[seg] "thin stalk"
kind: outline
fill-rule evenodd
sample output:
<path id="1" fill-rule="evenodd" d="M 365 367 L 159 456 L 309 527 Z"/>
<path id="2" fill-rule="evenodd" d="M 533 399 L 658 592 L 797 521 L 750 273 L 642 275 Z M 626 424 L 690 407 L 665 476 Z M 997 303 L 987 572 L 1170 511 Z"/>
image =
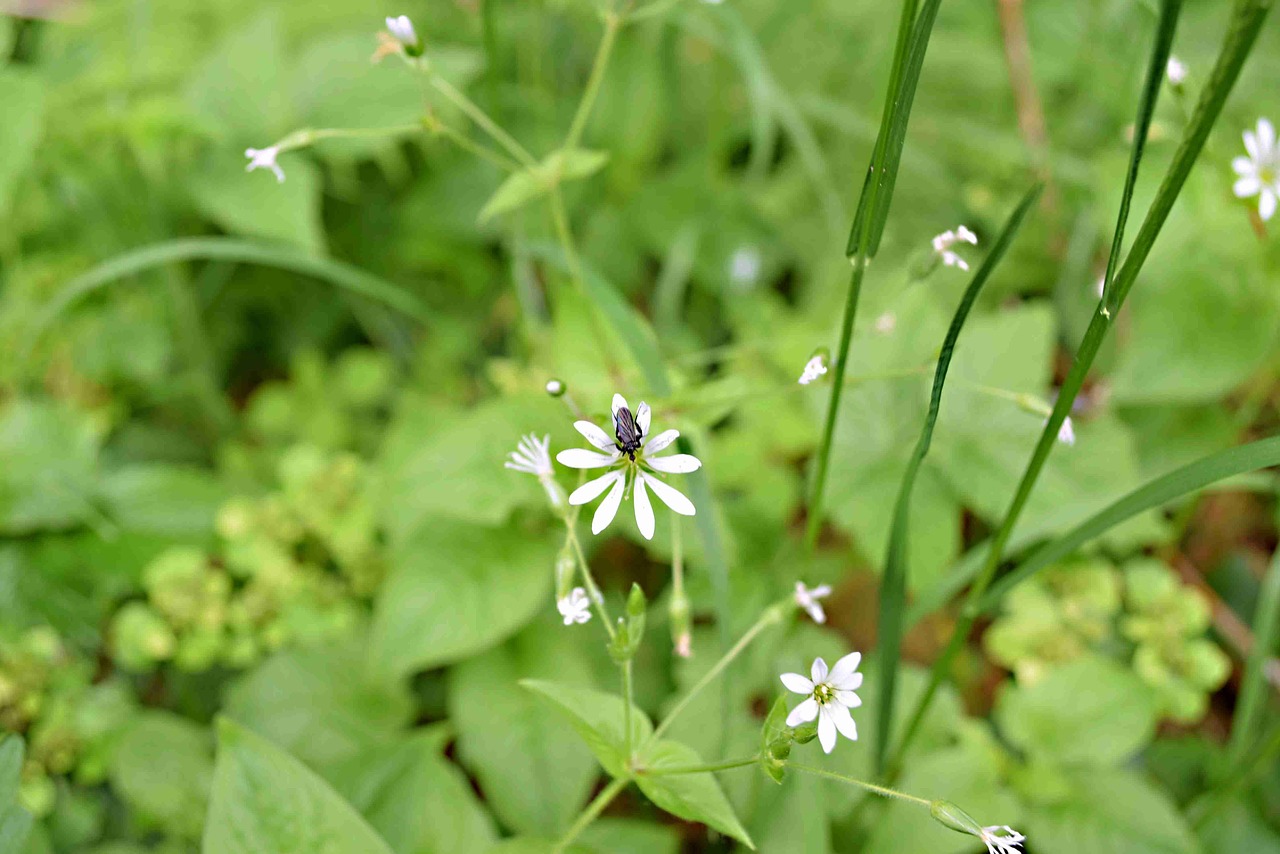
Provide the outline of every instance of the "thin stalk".
<path id="1" fill-rule="evenodd" d="M 815 767 L 791 762 L 787 762 L 786 767 L 792 769 L 843 782 L 863 789 L 884 798 L 901 800 L 922 806 L 927 810 L 931 808 L 931 801 L 913 796 L 900 791 L 861 780 L 845 775 Z"/>
<path id="2" fill-rule="evenodd" d="M 607 610 L 603 596 L 592 574 L 576 533 L 576 519 L 566 519 L 567 537 L 572 547 L 589 597 L 596 607 L 600 619 L 604 626 L 611 641 L 615 638 L 616 632 Z"/>
<path id="3" fill-rule="evenodd" d="M 429 81 L 432 86 L 460 109 L 490 136 L 496 142 L 505 149 L 522 165 L 527 168 L 537 167 L 537 162 L 528 151 L 469 98 L 429 68 L 425 68 Z"/>
<path id="4" fill-rule="evenodd" d="M 630 763 L 632 756 L 632 745 L 631 741 L 632 733 L 631 727 L 633 687 L 632 660 L 628 659 L 620 664 L 622 677 L 624 705 L 624 743 L 625 749 L 624 754 Z"/>
<path id="5" fill-rule="evenodd" d="M 1265 669 L 1274 646 L 1280 614 L 1280 549 L 1277 549 L 1266 573 L 1257 600 L 1253 632 L 1253 646 L 1249 652 L 1233 719 L 1225 765 L 1227 773 L 1234 776 L 1240 772 L 1247 763 L 1247 753 L 1256 739 L 1255 731 L 1263 713 L 1268 693 Z"/>
<path id="6" fill-rule="evenodd" d="M 519 163 L 503 154 L 478 143 L 456 129 L 437 121 L 428 126 L 431 131 L 447 138 L 463 149 L 509 172 L 517 172 L 523 168 Z"/>
<path id="7" fill-rule="evenodd" d="M 596 819 L 609 803 L 621 793 L 629 783 L 631 779 L 623 777 L 615 779 L 599 793 L 579 816 L 553 848 L 553 854 L 562 854 L 566 849 L 581 833 L 588 826 Z"/>
<path id="8" fill-rule="evenodd" d="M 1207 802 L 1203 800 L 1194 803 L 1188 811 L 1188 815 L 1194 828 L 1198 829 L 1230 802 L 1232 798 L 1255 780 L 1259 773 L 1270 767 L 1280 753 L 1280 729 L 1277 729 L 1259 749 L 1247 756 L 1244 765 L 1207 796 Z"/>
<path id="9" fill-rule="evenodd" d="M 576 148 L 580 140 L 597 98 L 610 60 L 623 19 L 617 12 L 609 11 L 604 16 L 605 30 L 595 56 L 586 87 L 580 100 L 567 135 L 562 146 L 563 150 L 571 150 Z"/>
<path id="10" fill-rule="evenodd" d="M 636 774 L 650 777 L 678 775 L 700 773 L 707 773 L 744 767 L 756 764 L 759 760 L 759 755 L 739 759 L 727 760 L 722 762 L 696 765 L 663 767 L 650 769 L 638 769 Z"/>

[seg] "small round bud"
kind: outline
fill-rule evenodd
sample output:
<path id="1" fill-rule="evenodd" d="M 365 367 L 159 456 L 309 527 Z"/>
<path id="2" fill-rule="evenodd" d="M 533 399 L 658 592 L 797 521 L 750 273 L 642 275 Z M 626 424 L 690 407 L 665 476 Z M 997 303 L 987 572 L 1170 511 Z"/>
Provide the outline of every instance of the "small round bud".
<path id="1" fill-rule="evenodd" d="M 566 385 L 559 379 L 552 378 L 545 384 L 545 389 L 548 394 L 553 397 L 560 397 L 564 395 L 567 389 Z"/>

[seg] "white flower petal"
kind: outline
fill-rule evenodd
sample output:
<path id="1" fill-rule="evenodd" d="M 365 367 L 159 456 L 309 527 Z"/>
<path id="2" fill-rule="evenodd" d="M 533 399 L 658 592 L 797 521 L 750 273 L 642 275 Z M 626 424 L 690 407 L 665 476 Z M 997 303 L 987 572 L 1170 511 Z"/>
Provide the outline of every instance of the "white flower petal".
<path id="1" fill-rule="evenodd" d="M 802 675 L 797 673 L 785 673 L 780 675 L 780 680 L 789 691 L 803 695 L 807 695 L 812 694 L 814 687 L 813 683 Z"/>
<path id="2" fill-rule="evenodd" d="M 791 711 L 786 720 L 787 726 L 794 727 L 811 721 L 818 715 L 820 707 L 816 701 L 810 697 L 799 704 Z"/>
<path id="3" fill-rule="evenodd" d="M 657 458 L 646 456 L 645 461 L 651 468 L 664 473 L 683 474 L 695 471 L 701 467 L 701 462 L 694 456 L 687 454 L 676 454 Z"/>
<path id="4" fill-rule="evenodd" d="M 1259 196 L 1259 215 L 1265 221 L 1269 221 L 1276 211 L 1277 207 L 1277 194 L 1271 187 L 1263 187 Z"/>
<path id="5" fill-rule="evenodd" d="M 1242 156 L 1237 156 L 1232 161 L 1232 168 L 1238 175 L 1247 176 L 1255 175 L 1257 171 L 1256 164 L 1250 158 Z"/>
<path id="6" fill-rule="evenodd" d="M 650 428 L 652 412 L 648 404 L 642 401 L 635 415 L 636 423 L 640 430 L 642 436 L 647 436 Z"/>
<path id="7" fill-rule="evenodd" d="M 1262 153 L 1258 143 L 1258 139 L 1252 131 L 1244 131 L 1243 136 L 1244 144 L 1248 153 L 1252 160 L 1256 162 L 1262 160 Z"/>
<path id="8" fill-rule="evenodd" d="M 1262 184 L 1259 178 L 1253 175 L 1249 175 L 1239 179 L 1234 183 L 1233 188 L 1234 195 L 1238 198 L 1247 198 L 1259 194 L 1262 190 Z"/>
<path id="9" fill-rule="evenodd" d="M 595 423 L 584 420 L 574 422 L 574 427 L 594 446 L 603 451 L 617 453 L 616 444 L 612 438 Z"/>
<path id="10" fill-rule="evenodd" d="M 1275 147 L 1276 137 L 1275 129 L 1272 123 L 1267 118 L 1260 118 L 1257 124 L 1257 137 L 1260 148 L 1264 157 L 1269 156 Z"/>
<path id="11" fill-rule="evenodd" d="M 836 688 L 843 688 L 850 687 L 845 684 L 856 671 L 861 661 L 861 654 L 857 652 L 851 652 L 837 661 L 830 672 L 828 681 Z"/>
<path id="12" fill-rule="evenodd" d="M 613 521 L 621 502 L 624 490 L 625 478 L 621 476 L 623 472 L 618 472 L 613 487 L 598 507 L 594 515 L 592 523 L 592 533 L 597 535 Z"/>
<path id="13" fill-rule="evenodd" d="M 565 466 L 578 469 L 590 469 L 603 467 L 611 465 L 618 459 L 618 455 L 606 455 L 583 449 L 568 449 L 558 453 L 556 458 L 558 462 Z"/>
<path id="14" fill-rule="evenodd" d="M 833 751 L 837 738 L 836 726 L 831 714 L 831 709 L 830 705 L 823 705 L 820 710 L 818 720 L 818 737 L 824 753 L 829 754 Z"/>
<path id="15" fill-rule="evenodd" d="M 811 678 L 814 683 L 820 683 L 826 681 L 828 674 L 828 668 L 824 659 L 818 656 L 814 661 L 811 668 Z"/>
<path id="16" fill-rule="evenodd" d="M 837 702 L 848 708 L 856 708 L 861 706 L 862 702 L 860 698 L 853 690 L 843 689 L 836 689 L 833 695 Z"/>
<path id="17" fill-rule="evenodd" d="M 837 730 L 848 739 L 856 741 L 858 736 L 856 725 L 846 707 L 836 703 L 825 706 Z"/>
<path id="18" fill-rule="evenodd" d="M 622 395 L 615 393 L 612 398 L 611 409 L 613 416 L 616 418 L 618 412 L 623 408 L 629 408 L 627 401 Z"/>
<path id="19" fill-rule="evenodd" d="M 676 513 L 687 516 L 696 516 L 696 509 L 689 499 L 677 490 L 655 477 L 641 471 L 640 475 L 660 500 Z"/>
<path id="20" fill-rule="evenodd" d="M 679 431 L 672 429 L 668 429 L 647 440 L 644 446 L 644 450 L 645 454 L 653 454 L 663 450 L 669 446 L 679 438 Z"/>
<path id="21" fill-rule="evenodd" d="M 574 490 L 569 497 L 569 503 L 574 506 L 586 504 L 593 500 L 606 490 L 610 485 L 624 477 L 623 471 L 619 470 L 607 473 L 586 483 Z"/>
<path id="22" fill-rule="evenodd" d="M 653 511 L 643 479 L 637 477 L 634 487 L 634 506 L 637 525 L 640 532 L 647 540 L 652 540 L 655 528 L 655 519 Z"/>

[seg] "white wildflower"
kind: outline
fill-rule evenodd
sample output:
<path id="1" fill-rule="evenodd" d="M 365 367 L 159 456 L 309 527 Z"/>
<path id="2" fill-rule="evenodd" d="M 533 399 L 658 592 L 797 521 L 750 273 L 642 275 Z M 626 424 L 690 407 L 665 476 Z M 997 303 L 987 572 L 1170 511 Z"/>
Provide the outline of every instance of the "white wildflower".
<path id="1" fill-rule="evenodd" d="M 1105 294 L 1106 278 L 1105 274 L 1097 280 L 1094 290 L 1098 298 L 1102 298 Z"/>
<path id="2" fill-rule="evenodd" d="M 1003 826 L 983 827 L 979 839 L 986 845 L 989 854 L 1021 854 L 1020 844 L 1025 840 L 1025 836 L 1015 831 L 1010 826 Z"/>
<path id="3" fill-rule="evenodd" d="M 745 246 L 736 250 L 731 257 L 729 267 L 729 275 L 732 282 L 739 287 L 744 289 L 756 283 L 761 273 L 762 263 L 760 252 L 755 247 Z"/>
<path id="4" fill-rule="evenodd" d="M 895 330 L 897 321 L 895 313 L 891 311 L 886 311 L 877 317 L 874 324 L 875 331 L 880 334 L 885 335 L 891 334 Z"/>
<path id="5" fill-rule="evenodd" d="M 960 242 L 978 245 L 977 236 L 965 226 L 961 225 L 955 230 L 949 230 L 933 238 L 932 245 L 934 251 L 946 266 L 956 267 L 966 272 L 970 269 L 968 263 L 954 251 L 950 248 Z"/>
<path id="6" fill-rule="evenodd" d="M 387 28 L 391 35 L 407 50 L 415 50 L 419 47 L 419 43 L 416 31 L 410 19 L 404 15 L 396 17 L 389 17 L 385 19 Z"/>
<path id="7" fill-rule="evenodd" d="M 615 393 L 612 403 L 614 439 L 591 421 L 577 421 L 574 426 L 600 453 L 584 449 L 572 449 L 560 452 L 555 458 L 564 466 L 581 469 L 609 468 L 607 473 L 582 485 L 571 494 L 568 500 L 571 505 L 584 505 L 609 490 L 596 510 L 592 523 L 592 534 L 598 534 L 612 522 L 623 499 L 633 495 L 637 526 L 645 539 L 653 539 L 655 518 L 647 490 L 651 489 L 660 500 L 676 513 L 692 517 L 697 511 L 687 497 L 654 474 L 690 473 L 700 468 L 701 462 L 690 454 L 676 454 L 659 457 L 653 456 L 671 446 L 681 434 L 671 429 L 650 437 L 651 410 L 647 403 L 641 402 L 633 417 L 625 398 Z"/>
<path id="8" fill-rule="evenodd" d="M 828 372 L 828 368 L 825 362 L 825 358 L 820 354 L 811 357 L 802 369 L 802 373 L 798 380 L 798 384 L 805 385 L 813 383 Z"/>
<path id="9" fill-rule="evenodd" d="M 1058 431 L 1057 440 L 1062 443 L 1069 446 L 1074 446 L 1076 439 L 1072 420 L 1070 416 L 1066 416 Z"/>
<path id="10" fill-rule="evenodd" d="M 807 588 L 803 582 L 796 581 L 794 597 L 797 605 L 806 611 L 815 623 L 822 624 L 826 621 L 825 611 L 818 600 L 829 596 L 832 591 L 829 585 L 821 585 L 812 589 Z"/>
<path id="11" fill-rule="evenodd" d="M 863 674 L 856 672 L 861 659 L 860 653 L 854 652 L 840 658 L 830 672 L 823 658 L 815 658 L 811 668 L 811 679 L 796 673 L 783 673 L 780 678 L 787 690 L 808 696 L 791 711 L 786 720 L 787 725 L 793 727 L 818 719 L 818 737 L 824 752 L 830 754 L 835 748 L 837 731 L 850 740 L 857 740 L 856 725 L 851 716 L 849 710 L 860 706 L 862 701 L 855 692 L 863 683 Z"/>
<path id="12" fill-rule="evenodd" d="M 286 180 L 284 172 L 277 162 L 277 158 L 280 152 L 280 146 L 271 146 L 264 149 L 247 148 L 244 155 L 250 159 L 245 171 L 252 171 L 259 168 L 265 168 L 271 170 L 280 184 Z"/>
<path id="13" fill-rule="evenodd" d="M 1257 121 L 1256 131 L 1244 131 L 1243 138 L 1248 156 L 1238 156 L 1232 162 L 1232 167 L 1239 177 L 1233 188 L 1234 194 L 1240 198 L 1258 197 L 1258 213 L 1265 222 L 1275 214 L 1280 193 L 1280 150 L 1277 146 L 1275 128 L 1269 120 L 1262 118 Z"/>
<path id="14" fill-rule="evenodd" d="M 1175 88 L 1179 87 L 1185 82 L 1188 72 L 1187 66 L 1177 56 L 1170 56 L 1167 63 L 1166 72 L 1167 78 L 1170 84 Z"/>
<path id="15" fill-rule="evenodd" d="M 575 587 L 568 596 L 557 601 L 557 609 L 562 616 L 564 625 L 581 624 L 588 622 L 591 618 L 590 607 L 590 601 L 583 587 Z"/>
<path id="16" fill-rule="evenodd" d="M 563 490 L 555 479 L 549 451 L 549 434 L 539 439 L 534 433 L 522 437 L 517 449 L 509 455 L 509 459 L 503 464 L 506 468 L 534 475 L 539 479 L 554 509 L 562 509 L 566 503 Z"/>

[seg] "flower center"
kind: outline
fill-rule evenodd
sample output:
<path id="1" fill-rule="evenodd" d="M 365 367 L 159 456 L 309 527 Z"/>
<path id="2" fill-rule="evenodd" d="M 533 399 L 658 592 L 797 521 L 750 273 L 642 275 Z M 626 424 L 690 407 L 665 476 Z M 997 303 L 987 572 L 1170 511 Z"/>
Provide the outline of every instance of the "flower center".
<path id="1" fill-rule="evenodd" d="M 824 705 L 831 701 L 834 695 L 834 691 L 828 683 L 819 683 L 814 687 L 813 697 L 820 705 Z"/>

